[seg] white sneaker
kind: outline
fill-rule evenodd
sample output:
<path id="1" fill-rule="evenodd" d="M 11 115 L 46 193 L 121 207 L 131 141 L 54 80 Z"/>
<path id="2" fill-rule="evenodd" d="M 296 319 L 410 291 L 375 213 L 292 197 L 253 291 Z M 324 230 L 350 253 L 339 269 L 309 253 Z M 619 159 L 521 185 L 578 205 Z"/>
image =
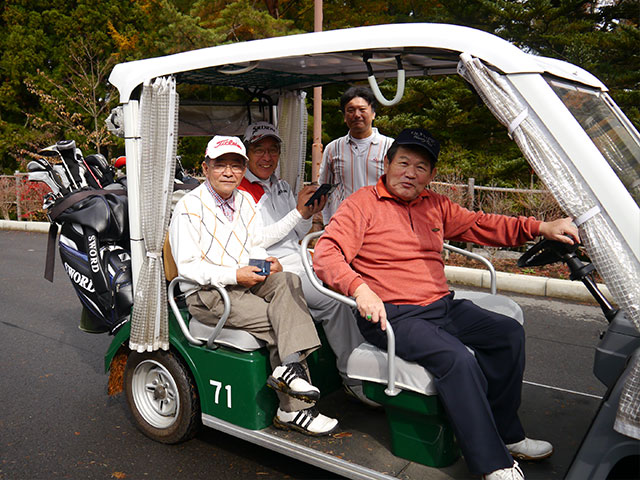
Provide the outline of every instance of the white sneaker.
<path id="1" fill-rule="evenodd" d="M 304 367 L 298 362 L 288 364 L 279 366 L 275 368 L 272 374 L 267 380 L 267 385 L 273 389 L 309 403 L 314 403 L 320 398 L 320 392 L 318 388 L 310 384 Z"/>
<path id="2" fill-rule="evenodd" d="M 372 408 L 376 408 L 378 409 L 382 408 L 382 405 L 368 398 L 364 393 L 362 385 L 349 385 L 343 384 L 344 390 L 347 395 L 352 398 Z"/>
<path id="3" fill-rule="evenodd" d="M 319 436 L 328 435 L 337 429 L 338 425 L 338 420 L 320 414 L 315 406 L 309 408 L 292 412 L 286 412 L 278 408 L 277 413 L 273 421 L 274 426 L 278 428 L 287 430 L 292 429 L 311 436 Z"/>
<path id="4" fill-rule="evenodd" d="M 513 457 L 522 460 L 535 461 L 544 459 L 550 457 L 553 452 L 553 448 L 550 443 L 542 440 L 536 440 L 524 437 L 526 438 L 521 441 L 516 443 L 505 445 Z"/>
<path id="5" fill-rule="evenodd" d="M 488 474 L 482 476 L 482 480 L 524 480 L 524 475 L 517 462 L 514 459 L 514 463 L 512 467 L 500 469 Z"/>

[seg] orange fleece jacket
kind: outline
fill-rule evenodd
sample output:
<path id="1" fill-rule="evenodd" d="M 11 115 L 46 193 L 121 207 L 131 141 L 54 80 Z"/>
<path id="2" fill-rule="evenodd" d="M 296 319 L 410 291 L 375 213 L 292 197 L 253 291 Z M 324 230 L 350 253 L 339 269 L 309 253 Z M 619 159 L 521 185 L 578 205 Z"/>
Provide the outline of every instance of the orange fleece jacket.
<path id="1" fill-rule="evenodd" d="M 471 242 L 491 246 L 517 246 L 538 236 L 541 222 L 531 217 L 513 217 L 469 211 L 445 197 L 427 189 L 416 199 L 408 204 L 387 192 L 383 175 L 375 186 L 363 187 L 345 200 L 334 215 L 314 250 L 314 269 L 321 280 L 346 295 L 351 295 L 358 286 L 365 282 L 385 303 L 428 305 L 449 293 L 441 255 L 444 240 Z"/>

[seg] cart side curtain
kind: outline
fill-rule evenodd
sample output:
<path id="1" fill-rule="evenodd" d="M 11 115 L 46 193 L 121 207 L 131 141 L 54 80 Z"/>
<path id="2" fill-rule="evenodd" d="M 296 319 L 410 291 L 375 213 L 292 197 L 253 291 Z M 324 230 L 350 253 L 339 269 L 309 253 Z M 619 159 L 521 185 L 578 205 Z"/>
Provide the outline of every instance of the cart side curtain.
<path id="1" fill-rule="evenodd" d="M 166 282 L 163 265 L 162 250 L 167 231 L 170 214 L 170 202 L 173 190 L 176 160 L 178 117 L 178 97 L 174 78 L 159 78 L 149 85 L 144 85 L 142 93 L 140 118 L 141 126 L 140 174 L 141 224 L 145 253 L 135 292 L 131 325 L 130 348 L 139 352 L 161 349 L 169 350 L 168 316 Z"/>
<path id="2" fill-rule="evenodd" d="M 482 61 L 462 53 L 459 68 L 460 74 L 473 85 L 478 93 L 497 119 L 509 129 L 511 135 L 532 167 L 551 192 L 565 213 L 575 218 L 587 218 L 579 226 L 582 241 L 593 263 L 609 288 L 613 297 L 631 322 L 640 330 L 640 266 L 635 258 L 629 253 L 623 240 L 618 237 L 617 230 L 611 226 L 606 215 L 602 212 L 597 213 L 598 202 L 590 190 L 582 185 L 563 151 L 534 113 L 527 109 L 527 105 L 515 91 L 506 77 L 490 69 Z M 620 403 L 615 427 L 618 432 L 640 439 L 640 362 L 636 356 Z"/>
<path id="3" fill-rule="evenodd" d="M 308 116 L 305 102 L 306 92 L 284 92 L 280 97 L 278 103 L 278 130 L 283 141 L 282 146 L 281 159 L 279 163 L 280 169 L 280 177 L 288 182 L 296 193 L 302 188 L 304 179 L 304 167 L 306 156 L 306 148 Z"/>

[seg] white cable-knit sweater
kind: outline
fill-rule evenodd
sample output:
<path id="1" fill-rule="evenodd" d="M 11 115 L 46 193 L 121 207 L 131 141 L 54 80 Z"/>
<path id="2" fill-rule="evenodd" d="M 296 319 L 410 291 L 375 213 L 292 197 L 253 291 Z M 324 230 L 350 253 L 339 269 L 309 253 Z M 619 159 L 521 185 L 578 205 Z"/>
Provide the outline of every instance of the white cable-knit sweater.
<path id="1" fill-rule="evenodd" d="M 256 206 L 250 194 L 238 190 L 234 191 L 235 212 L 233 221 L 229 221 L 218 207 L 206 186 L 202 184 L 182 198 L 177 204 L 172 217 L 169 234 L 171 249 L 180 276 L 202 285 L 236 285 L 236 269 L 247 265 L 251 255 L 261 251 L 284 237 L 303 218 L 296 208 L 291 211 L 278 222 L 265 227 L 257 213 Z M 197 290 L 192 288 L 186 290 L 187 296 Z"/>

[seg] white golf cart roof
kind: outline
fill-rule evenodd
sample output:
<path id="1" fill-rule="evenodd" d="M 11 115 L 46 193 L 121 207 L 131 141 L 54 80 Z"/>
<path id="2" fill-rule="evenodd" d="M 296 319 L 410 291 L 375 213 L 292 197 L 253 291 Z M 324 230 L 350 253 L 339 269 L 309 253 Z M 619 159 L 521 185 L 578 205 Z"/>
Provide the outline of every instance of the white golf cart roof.
<path id="1" fill-rule="evenodd" d="M 157 77 L 176 75 L 178 82 L 235 86 L 265 90 L 284 89 L 299 89 L 331 83 L 360 81 L 367 79 L 367 68 L 362 56 L 366 52 L 373 55 L 372 65 L 377 78 L 396 77 L 397 67 L 394 58 L 400 54 L 407 77 L 455 73 L 460 53 L 467 53 L 482 60 L 504 73 L 546 73 L 606 91 L 606 87 L 595 77 L 581 68 L 559 60 L 528 54 L 506 41 L 489 33 L 456 25 L 415 23 L 409 24 L 380 25 L 265 39 L 207 48 L 160 57 L 118 64 L 111 73 L 109 80 L 119 90 L 121 103 L 127 103 L 138 86 Z"/>
<path id="2" fill-rule="evenodd" d="M 150 131 L 143 135 L 139 130 L 151 112 L 142 113 L 140 95 L 153 89 L 152 83 L 191 84 L 236 87 L 268 96 L 281 92 L 339 83 L 351 83 L 369 80 L 372 85 L 384 78 L 417 77 L 457 74 L 459 66 L 464 77 L 481 96 L 494 115 L 511 133 L 530 163 L 536 162 L 541 177 L 558 201 L 564 198 L 562 208 L 579 223 L 595 218 L 603 236 L 608 236 L 604 250 L 619 252 L 621 257 L 609 262 L 594 262 L 607 282 L 625 285 L 637 283 L 636 268 L 640 269 L 640 209 L 630 190 L 637 196 L 637 161 L 640 143 L 638 132 L 606 93 L 606 87 L 590 73 L 572 64 L 527 53 L 497 36 L 470 28 L 452 25 L 416 23 L 372 26 L 273 38 L 206 48 L 167 56 L 124 63 L 115 66 L 109 80 L 119 90 L 129 167 L 139 162 L 143 167 L 154 158 L 165 158 L 169 165 L 175 153 L 168 148 L 159 155 L 141 155 L 141 144 L 155 134 Z M 128 168 L 129 204 L 132 238 L 144 238 L 135 224 L 139 219 L 137 167 Z M 134 277 L 145 253 L 142 245 L 132 246 L 132 262 Z M 631 265 L 624 277 L 610 281 L 607 277 L 621 276 L 610 266 Z M 640 305 L 639 291 L 627 296 L 632 309 Z M 174 138 L 171 129 L 161 134 L 168 139 Z M 168 123 L 173 125 L 173 115 L 167 113 Z M 156 102 L 148 101 L 147 108 L 155 107 Z M 615 226 L 615 235 L 605 232 Z M 612 269 L 609 276 L 601 265 Z M 402 97 L 400 85 L 396 97 Z M 585 113 L 580 108 L 592 109 Z"/>

